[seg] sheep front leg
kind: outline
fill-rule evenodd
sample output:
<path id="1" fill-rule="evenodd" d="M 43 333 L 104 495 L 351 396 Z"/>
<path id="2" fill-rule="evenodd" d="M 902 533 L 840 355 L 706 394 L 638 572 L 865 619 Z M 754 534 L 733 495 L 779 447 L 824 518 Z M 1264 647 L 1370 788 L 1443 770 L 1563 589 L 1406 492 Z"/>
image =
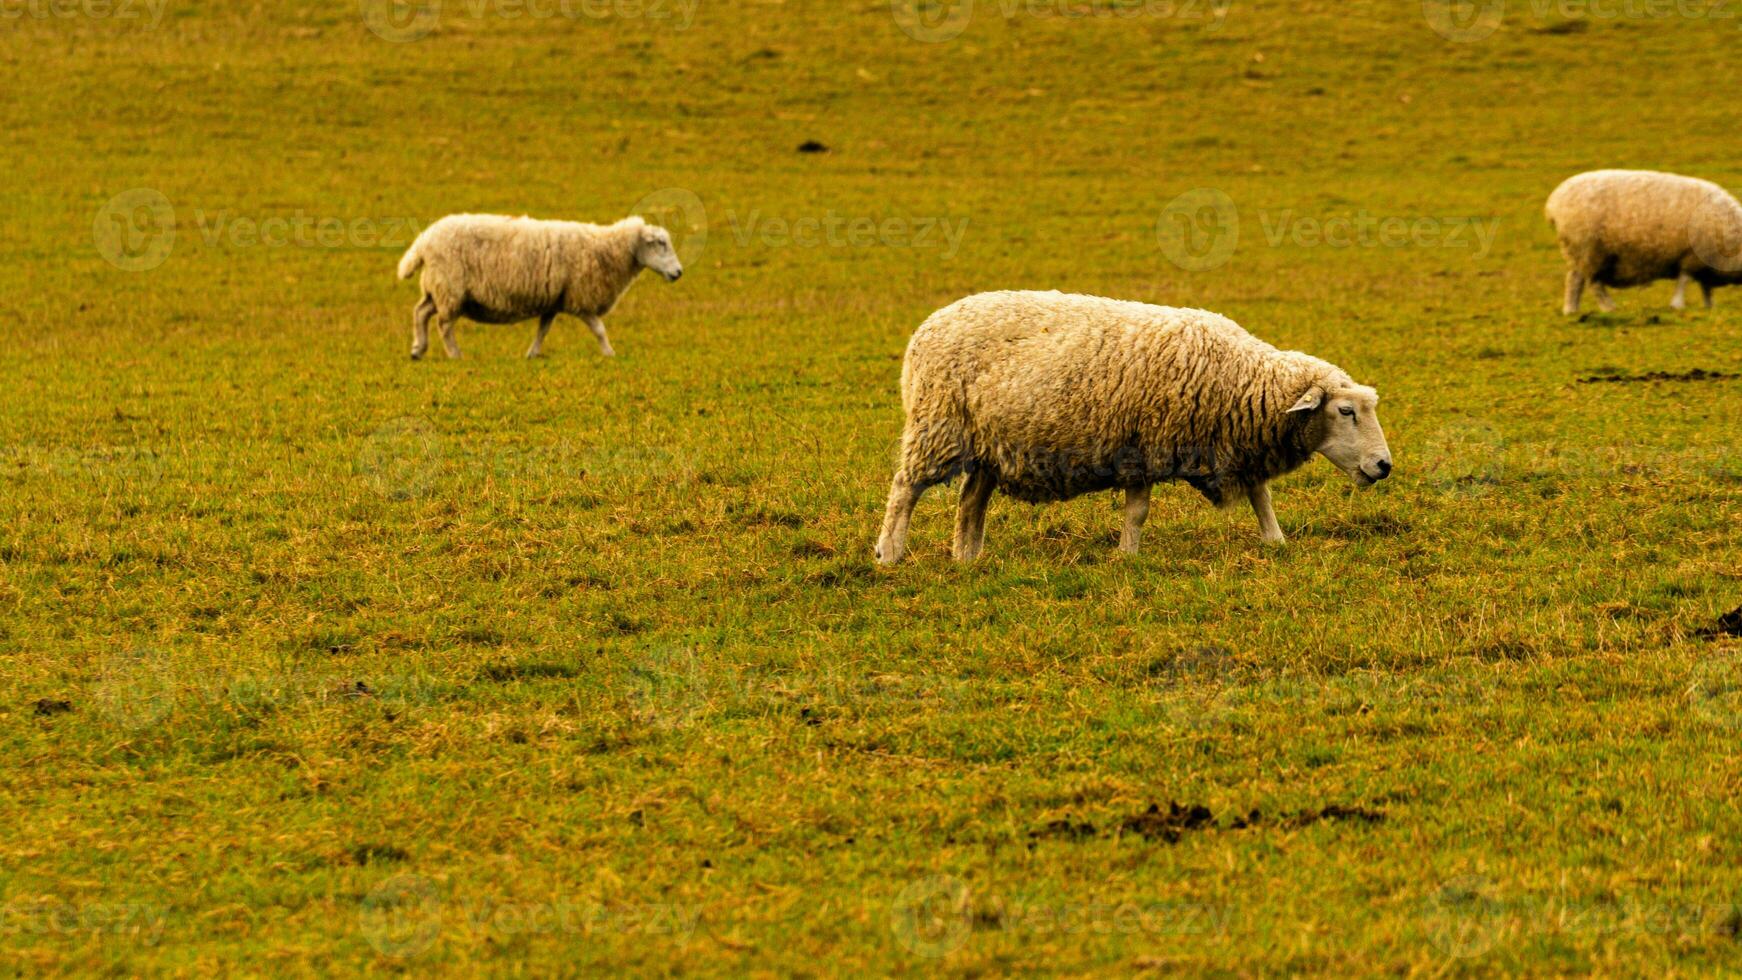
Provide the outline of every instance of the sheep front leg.
<path id="1" fill-rule="evenodd" d="M 1139 550 L 1142 529 L 1148 515 L 1150 505 L 1151 487 L 1127 488 L 1124 509 L 1124 524 L 1122 529 L 1119 548 L 1124 553 L 1135 555 Z"/>
<path id="2" fill-rule="evenodd" d="M 542 343 L 549 331 L 555 318 L 555 314 L 546 314 L 541 317 L 533 343 L 524 356 L 528 359 L 536 358 L 542 355 Z"/>
<path id="3" fill-rule="evenodd" d="M 1700 282 L 1704 304 L 1704 308 L 1708 310 L 1713 309 L 1714 305 L 1714 298 L 1715 286 L 1707 282 Z"/>
<path id="4" fill-rule="evenodd" d="M 605 327 L 600 317 L 590 314 L 584 314 L 583 318 L 590 330 L 597 339 L 600 345 L 602 354 L 607 357 L 613 357 L 615 353 L 608 338 Z"/>
<path id="5" fill-rule="evenodd" d="M 1568 270 L 1566 277 L 1563 312 L 1566 315 L 1573 315 L 1578 313 L 1585 284 L 1585 277 L 1574 267 Z"/>
<path id="6" fill-rule="evenodd" d="M 436 309 L 432 298 L 425 294 L 414 310 L 414 325 L 413 338 L 410 356 L 412 360 L 420 360 L 427 351 L 429 342 L 429 319 L 435 315 Z"/>
<path id="7" fill-rule="evenodd" d="M 972 561 L 980 555 L 983 546 L 985 513 L 997 482 L 989 469 L 981 467 L 973 470 L 965 479 L 958 506 L 957 519 L 953 548 L 954 557 L 959 561 Z"/>
<path id="8" fill-rule="evenodd" d="M 1616 305 L 1611 298 L 1604 283 L 1596 282 L 1593 286 L 1593 291 L 1602 312 L 1608 313 L 1616 311 Z"/>
<path id="9" fill-rule="evenodd" d="M 1262 540 L 1267 544 L 1280 545 L 1286 540 L 1274 513 L 1270 494 L 1267 483 L 1260 483 L 1250 488 L 1248 492 L 1249 500 L 1259 523 Z"/>
<path id="10" fill-rule="evenodd" d="M 1674 294 L 1671 301 L 1671 308 L 1678 311 L 1686 310 L 1686 291 L 1691 278 L 1688 273 L 1684 271 L 1678 277 Z"/>

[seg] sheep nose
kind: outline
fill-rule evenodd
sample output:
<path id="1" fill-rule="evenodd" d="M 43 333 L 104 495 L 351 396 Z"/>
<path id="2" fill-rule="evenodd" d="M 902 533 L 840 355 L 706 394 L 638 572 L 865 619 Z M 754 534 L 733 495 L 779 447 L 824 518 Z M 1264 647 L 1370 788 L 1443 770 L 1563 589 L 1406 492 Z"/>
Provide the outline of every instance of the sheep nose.
<path id="1" fill-rule="evenodd" d="M 1375 464 L 1378 471 L 1380 479 L 1388 477 L 1392 471 L 1393 465 L 1391 461 L 1387 459 L 1380 459 Z"/>
<path id="2" fill-rule="evenodd" d="M 671 281 L 676 281 L 682 278 L 684 270 L 680 269 L 672 273 L 671 277 Z"/>

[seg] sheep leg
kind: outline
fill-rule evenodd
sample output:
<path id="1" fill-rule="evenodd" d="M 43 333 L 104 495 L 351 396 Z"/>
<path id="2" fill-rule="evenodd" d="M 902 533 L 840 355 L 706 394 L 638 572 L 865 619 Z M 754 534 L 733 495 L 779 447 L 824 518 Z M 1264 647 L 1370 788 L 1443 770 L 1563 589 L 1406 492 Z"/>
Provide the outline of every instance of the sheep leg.
<path id="1" fill-rule="evenodd" d="M 444 348 L 449 359 L 458 359 L 461 355 L 456 336 L 457 316 L 442 316 L 438 315 L 438 323 Z"/>
<path id="2" fill-rule="evenodd" d="M 954 557 L 959 561 L 971 561 L 978 557 L 983 548 L 985 512 L 996 485 L 996 478 L 988 468 L 980 467 L 970 472 L 964 482 L 959 501 L 953 551 Z"/>
<path id="3" fill-rule="evenodd" d="M 1704 305 L 1704 308 L 1709 310 L 1714 307 L 1714 296 L 1715 288 L 1713 284 L 1702 281 L 1701 286 Z"/>
<path id="4" fill-rule="evenodd" d="M 1142 528 L 1147 518 L 1150 505 L 1151 487 L 1127 488 L 1124 509 L 1124 524 L 1121 535 L 1119 548 L 1123 552 L 1135 555 L 1139 550 Z"/>
<path id="5" fill-rule="evenodd" d="M 909 483 L 904 473 L 898 473 L 893 480 L 887 503 L 885 518 L 876 550 L 877 562 L 890 565 L 900 560 L 905 551 L 911 515 L 926 487 Z"/>
<path id="6" fill-rule="evenodd" d="M 1286 540 L 1275 515 L 1267 483 L 1260 483 L 1248 489 L 1248 497 L 1258 521 L 1262 539 L 1267 544 L 1280 545 Z"/>
<path id="7" fill-rule="evenodd" d="M 1682 272 L 1678 278 L 1675 291 L 1671 301 L 1672 309 L 1679 311 L 1686 309 L 1686 291 L 1691 278 L 1688 273 Z"/>
<path id="8" fill-rule="evenodd" d="M 536 358 L 542 355 L 542 343 L 549 331 L 555 318 L 555 314 L 545 314 L 541 318 L 533 343 L 524 356 L 529 359 Z"/>
<path id="9" fill-rule="evenodd" d="M 1600 282 L 1593 282 L 1593 291 L 1602 312 L 1615 312 L 1616 305 L 1611 298 L 1605 285 Z"/>
<path id="10" fill-rule="evenodd" d="M 583 318 L 590 330 L 597 339 L 600 345 L 602 354 L 607 357 L 613 357 L 615 353 L 609 341 L 602 319 L 596 315 L 586 314 Z"/>
<path id="11" fill-rule="evenodd" d="M 1578 313 L 1585 284 L 1585 278 L 1576 268 L 1572 268 L 1567 271 L 1565 286 L 1565 293 L 1563 311 L 1564 315 L 1573 315 Z"/>
<path id="12" fill-rule="evenodd" d="M 433 299 L 426 294 L 414 308 L 414 323 L 413 340 L 410 354 L 411 360 L 420 360 L 427 351 L 429 341 L 429 320 L 437 312 Z"/>

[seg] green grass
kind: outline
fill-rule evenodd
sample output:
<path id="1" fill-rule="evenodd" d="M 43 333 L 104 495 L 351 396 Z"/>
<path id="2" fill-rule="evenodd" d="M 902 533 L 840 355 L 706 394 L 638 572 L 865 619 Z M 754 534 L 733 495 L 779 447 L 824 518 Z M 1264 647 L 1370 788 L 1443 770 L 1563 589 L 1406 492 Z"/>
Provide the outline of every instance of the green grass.
<path id="1" fill-rule="evenodd" d="M 0 378 L 0 962 L 21 972 L 1056 973 L 1713 973 L 1735 969 L 1742 923 L 1742 670 L 1736 641 L 1699 635 L 1741 600 L 1742 381 L 1579 383 L 1614 372 L 1742 371 L 1742 292 L 1721 292 L 1716 312 L 1671 313 L 1668 285 L 1622 294 L 1616 315 L 1559 317 L 1561 263 L 1540 204 L 1559 179 L 1594 166 L 1660 166 L 1742 186 L 1730 91 L 1736 24 L 1689 18 L 1593 15 L 1582 32 L 1517 3 L 1492 38 L 1456 44 L 1431 31 L 1416 2 L 1236 2 L 1223 21 L 1150 7 L 979 7 L 954 41 L 914 42 L 882 3 L 699 3 L 687 30 L 649 15 L 527 21 L 448 7 L 433 36 L 392 44 L 368 32 L 355 3 L 182 3 L 154 25 L 91 17 L 1 20 Z M 901 422 L 896 380 L 906 335 L 938 305 L 990 288 L 1055 288 L 1218 310 L 1272 342 L 1324 356 L 1379 387 L 1398 475 L 1364 494 L 1320 461 L 1276 486 L 1287 549 L 1262 549 L 1250 514 L 1213 512 L 1183 486 L 1160 492 L 1140 558 L 1120 560 L 1110 494 L 1038 509 L 995 498 L 984 560 L 962 568 L 947 559 L 951 490 L 921 503 L 908 562 L 884 571 L 869 560 Z M 533 327 L 461 327 L 463 361 L 407 361 L 413 288 L 392 275 L 410 231 L 451 210 L 610 219 L 669 187 L 703 202 L 708 236 L 681 283 L 640 282 L 607 321 L 620 356 L 603 360 L 580 323 L 560 321 L 538 363 L 520 359 Z M 139 187 L 169 200 L 177 237 L 161 265 L 129 273 L 104 260 L 94 227 L 112 197 Z M 1224 265 L 1193 273 L 1168 260 L 1169 202 L 1200 187 L 1228 195 L 1242 234 Z M 1311 237 L 1312 222 L 1363 216 L 1493 228 L 1492 243 L 1333 247 Z M 799 244 L 766 222 L 832 218 L 960 226 L 955 249 L 891 234 Z M 342 222 L 329 240 L 260 245 L 243 223 Z"/>

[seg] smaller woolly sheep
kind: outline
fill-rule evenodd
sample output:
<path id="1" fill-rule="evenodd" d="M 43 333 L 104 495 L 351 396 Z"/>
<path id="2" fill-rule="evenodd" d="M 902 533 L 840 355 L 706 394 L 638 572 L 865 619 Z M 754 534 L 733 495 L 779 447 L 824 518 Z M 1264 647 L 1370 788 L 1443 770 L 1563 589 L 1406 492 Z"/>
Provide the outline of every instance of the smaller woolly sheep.
<path id="1" fill-rule="evenodd" d="M 1584 285 L 1591 283 L 1603 312 L 1616 308 L 1605 288 L 1642 286 L 1658 280 L 1675 279 L 1678 284 L 1671 304 L 1675 310 L 1685 309 L 1688 282 L 1699 282 L 1707 309 L 1713 306 L 1713 292 L 1716 287 L 1742 282 L 1742 203 L 1718 185 L 1704 180 L 1653 171 L 1602 170 L 1580 174 L 1562 183 L 1547 200 L 1546 215 L 1557 234 L 1568 265 L 1563 310 L 1569 315 L 1578 313 Z"/>
<path id="2" fill-rule="evenodd" d="M 684 272 L 667 231 L 633 216 L 607 226 L 490 215 L 463 214 L 447 216 L 427 228 L 408 249 L 398 266 L 399 279 L 408 279 L 422 268 L 422 296 L 415 309 L 411 359 L 420 359 L 427 350 L 429 321 L 437 321 L 448 358 L 460 357 L 454 326 L 461 316 L 483 323 L 514 323 L 538 317 L 539 326 L 526 358 L 540 357 L 545 336 L 560 312 L 577 316 L 587 324 L 607 357 L 615 355 L 602 321 L 641 270 L 650 268 L 673 282 Z"/>

